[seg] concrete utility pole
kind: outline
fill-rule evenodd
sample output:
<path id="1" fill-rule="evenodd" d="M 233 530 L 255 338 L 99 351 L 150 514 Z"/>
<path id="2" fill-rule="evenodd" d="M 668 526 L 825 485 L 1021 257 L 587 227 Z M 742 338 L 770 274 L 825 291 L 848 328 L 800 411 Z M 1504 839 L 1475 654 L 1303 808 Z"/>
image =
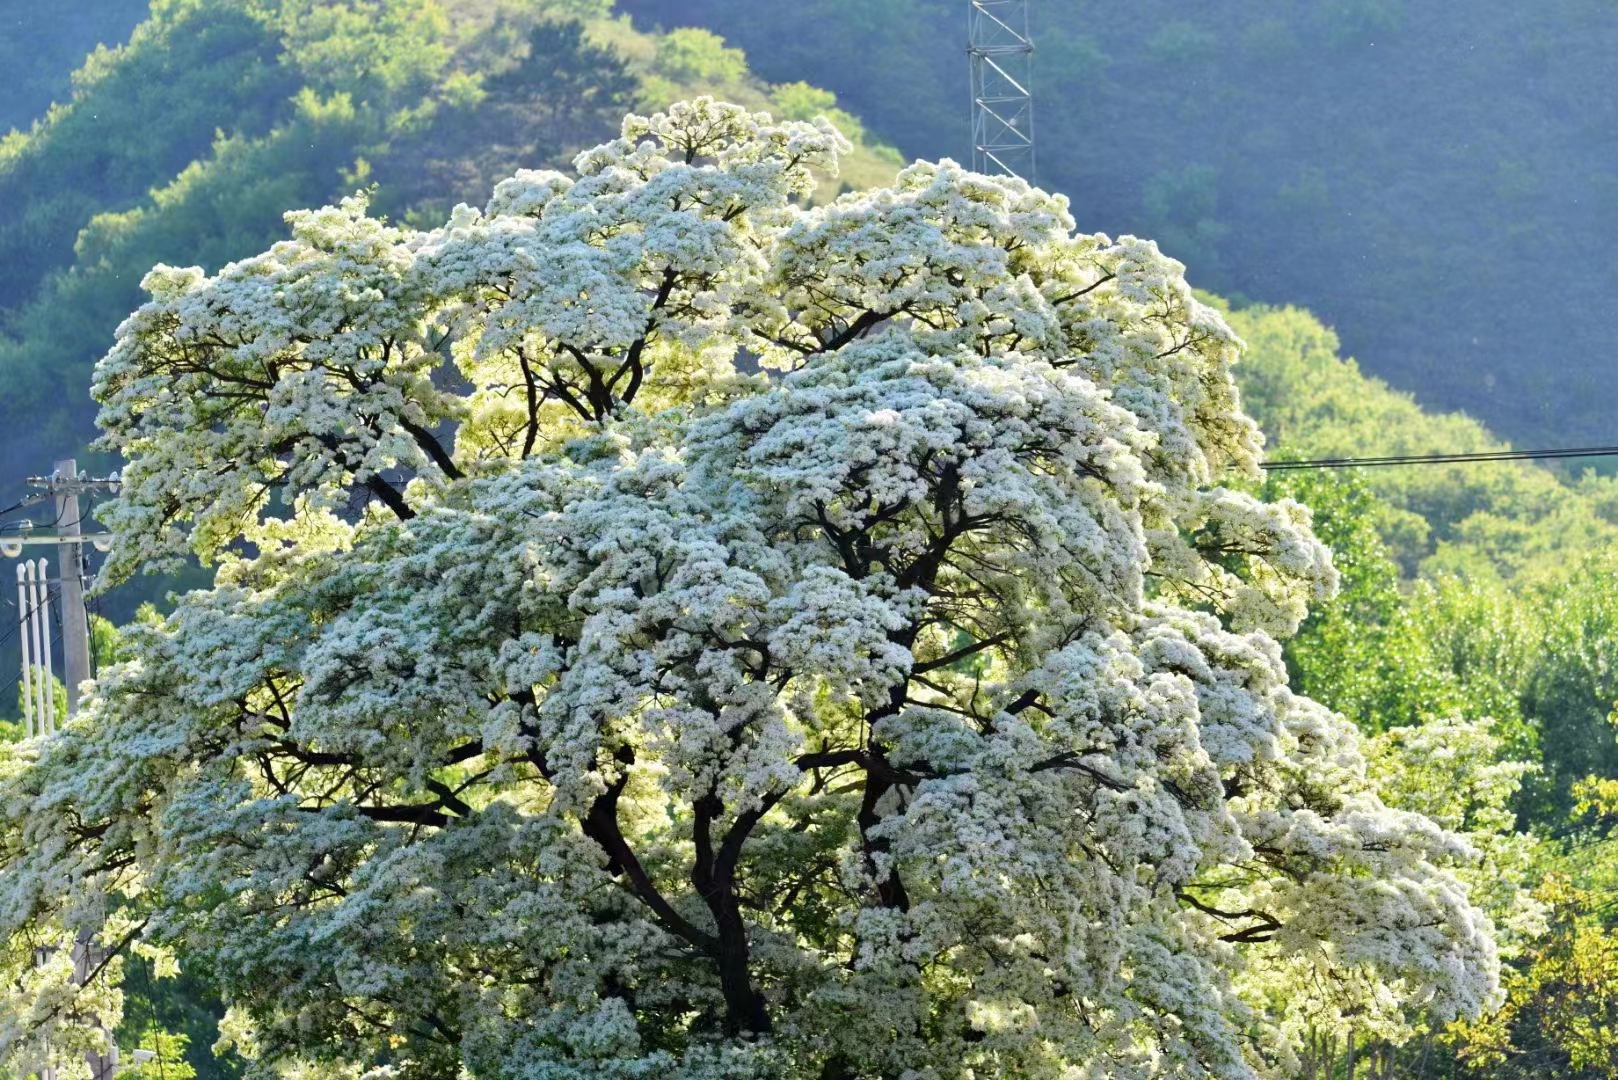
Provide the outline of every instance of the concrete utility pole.
<path id="1" fill-rule="evenodd" d="M 80 538 L 81 526 L 78 479 L 75 458 L 56 462 L 53 479 L 58 481 L 55 491 L 57 534 L 61 539 L 58 549 L 65 680 L 67 695 L 67 713 L 70 718 L 78 712 L 80 685 L 91 677 L 89 624 L 84 599 L 84 562 Z"/>
<path id="2" fill-rule="evenodd" d="M 87 540 L 103 551 L 109 550 L 112 537 L 107 533 L 83 534 L 80 495 L 93 490 L 115 493 L 120 485 L 116 476 L 96 480 L 78 475 L 75 458 L 58 461 L 50 477 L 29 477 L 28 485 L 44 491 L 23 501 L 23 507 L 51 500 L 55 508 L 55 527 L 46 535 L 36 534 L 34 521 L 24 521 L 0 534 L 0 556 L 19 558 L 27 545 L 56 546 L 67 705 L 67 718 L 77 714 L 81 684 L 91 676 L 91 646 L 89 620 L 84 597 L 87 567 L 82 546 Z M 17 569 L 25 730 L 29 737 L 49 735 L 54 731 L 49 564 L 44 558 L 24 561 Z M 73 984 L 82 987 L 99 972 L 108 957 L 105 948 L 97 942 L 95 930 L 79 930 L 72 948 Z M 107 1053 L 86 1052 L 84 1057 L 92 1080 L 112 1080 L 120 1067 L 117 1043 L 107 1032 Z M 41 1069 L 41 1080 L 56 1080 L 57 1068 L 49 1063 Z M 137 1064 L 152 1060 L 157 1052 L 138 1050 L 133 1055 Z M 52 950 L 48 946 L 37 951 L 36 963 L 45 964 Z"/>
<path id="3" fill-rule="evenodd" d="M 22 664 L 21 683 L 23 694 L 24 730 L 25 737 L 32 738 L 35 734 L 35 697 L 33 689 L 33 670 L 31 643 L 30 605 L 26 574 L 27 566 L 19 564 L 17 571 L 19 623 L 19 643 Z"/>
<path id="4" fill-rule="evenodd" d="M 50 661 L 45 649 L 49 636 L 46 605 L 42 598 L 41 579 L 47 577 L 47 565 L 44 560 L 27 560 L 17 567 L 17 577 L 19 600 L 19 632 L 22 661 L 22 677 L 25 733 L 28 738 L 49 733 L 54 729 L 53 702 L 49 681 Z M 48 579 L 43 593 L 48 596 Z"/>
<path id="5" fill-rule="evenodd" d="M 0 557 L 19 558 L 27 545 L 55 546 L 58 554 L 58 578 L 67 709 L 63 721 L 77 713 L 81 684 L 91 676 L 91 646 L 89 621 L 84 599 L 86 578 L 85 541 L 104 551 L 109 550 L 112 537 L 106 533 L 83 534 L 80 495 L 93 491 L 116 492 L 120 486 L 116 475 L 98 480 L 78 475 L 74 458 L 58 461 L 52 475 L 27 479 L 30 486 L 43 490 L 21 502 L 22 507 L 50 501 L 55 507 L 55 527 L 43 533 L 31 519 L 4 525 L 0 537 Z M 58 726 L 52 700 L 53 656 L 50 620 L 51 582 L 47 560 L 27 560 L 18 568 L 19 610 L 23 668 L 22 678 L 26 699 L 24 721 L 29 736 L 49 734 Z"/>
<path id="6" fill-rule="evenodd" d="M 73 968 L 73 980 L 76 986 L 83 987 L 107 960 L 107 951 L 96 942 L 94 934 L 87 931 L 81 931 L 77 936 L 72 952 Z M 108 1053 L 102 1054 L 86 1050 L 84 1057 L 89 1068 L 92 1080 L 111 1080 L 117 1069 L 119 1055 L 115 1040 L 108 1037 Z"/>

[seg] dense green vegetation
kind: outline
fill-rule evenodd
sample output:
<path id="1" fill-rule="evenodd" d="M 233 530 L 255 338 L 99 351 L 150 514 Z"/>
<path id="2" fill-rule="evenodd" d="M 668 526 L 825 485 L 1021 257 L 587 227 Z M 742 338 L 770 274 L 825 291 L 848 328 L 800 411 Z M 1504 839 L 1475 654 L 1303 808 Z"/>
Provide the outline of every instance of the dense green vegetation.
<path id="1" fill-rule="evenodd" d="M 1528 464 L 1469 465 L 1270 473 L 1266 495 L 1289 495 L 1312 507 L 1317 533 L 1331 545 L 1343 579 L 1340 596 L 1314 611 L 1285 649 L 1294 687 L 1354 719 L 1368 734 L 1406 731 L 1455 719 L 1485 723 L 1499 743 L 1499 757 L 1531 764 L 1514 804 L 1518 827 L 1534 837 L 1533 871 L 1550 928 L 1525 948 L 1508 980 L 1510 1003 L 1497 1018 L 1378 1051 L 1397 1077 L 1613 1076 L 1614 1062 L 1604 1034 L 1611 1010 L 1603 987 L 1618 976 L 1618 946 L 1609 909 L 1618 885 L 1612 851 L 1614 787 L 1589 778 L 1618 777 L 1618 749 L 1611 717 L 1618 683 L 1618 483 L 1590 474 L 1572 481 Z M 1228 314 L 1251 348 L 1238 372 L 1246 406 L 1261 422 L 1278 458 L 1338 456 L 1375 437 L 1393 449 L 1415 453 L 1478 450 L 1499 445 L 1479 424 L 1459 415 L 1434 416 L 1340 357 L 1337 337 L 1307 311 L 1251 306 Z"/>
<path id="2" fill-rule="evenodd" d="M 1481 1 L 1464 7 L 1396 0 L 1178 3 L 1168 0 L 1123 4 L 1088 1 L 1033 4 L 1039 181 L 1074 198 L 1081 227 L 1153 236 L 1188 264 L 1192 281 L 1227 294 L 1306 306 L 1336 328 L 1369 369 L 1433 408 L 1466 410 L 1520 445 L 1610 443 L 1618 391 L 1607 372 L 1607 328 L 1618 313 L 1618 267 L 1609 244 L 1618 220 L 1618 101 L 1611 92 L 1618 9 L 1599 0 Z M 834 91 L 879 134 L 913 156 L 966 155 L 965 5 L 955 0 L 625 0 L 619 5 L 647 25 L 703 25 L 727 35 L 774 82 L 808 77 Z"/>
<path id="3" fill-rule="evenodd" d="M 1326 472 L 1272 472 L 1267 485 L 1312 507 L 1346 577 L 1341 597 L 1314 615 L 1289 650 L 1298 686 L 1373 731 L 1455 715 L 1495 720 L 1515 753 L 1541 756 L 1545 772 L 1529 787 L 1524 820 L 1546 822 L 1567 813 L 1572 785 L 1587 774 L 1618 775 L 1618 747 L 1607 717 L 1618 692 L 1612 673 L 1618 660 L 1618 587 L 1612 586 L 1618 482 L 1591 474 L 1571 482 L 1528 464 L 1467 464 Z M 1434 416 L 1337 357 L 1337 340 L 1315 317 L 1296 309 L 1248 308 L 1229 316 L 1251 347 L 1240 374 L 1245 405 L 1259 418 L 1280 457 L 1331 457 L 1372 436 L 1410 452 L 1453 452 L 1498 446 L 1477 423 L 1458 416 Z"/>

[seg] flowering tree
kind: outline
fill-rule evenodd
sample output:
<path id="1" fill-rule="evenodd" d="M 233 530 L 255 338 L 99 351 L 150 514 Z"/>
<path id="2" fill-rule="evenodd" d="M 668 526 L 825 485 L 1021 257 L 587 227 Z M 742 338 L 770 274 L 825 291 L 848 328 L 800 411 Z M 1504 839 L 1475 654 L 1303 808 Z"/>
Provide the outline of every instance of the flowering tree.
<path id="1" fill-rule="evenodd" d="M 622 138 L 578 157 L 578 178 L 523 171 L 431 233 L 368 218 L 363 200 L 289 216 L 293 238 L 213 276 L 160 266 L 97 374 L 106 447 L 127 456 L 111 577 L 195 553 L 218 564 L 217 583 L 129 637 L 129 660 L 106 674 L 82 718 L 5 763 L 0 933 L 15 983 L 0 1037 L 21 1060 L 74 1028 L 62 966 L 28 969 L 33 946 L 109 921 L 102 936 L 204 964 L 233 1008 L 226 1035 L 264 1070 L 384 1068 L 418 1077 L 678 1077 L 1249 1076 L 1294 1062 L 1300 1032 L 1280 979 L 1339 1016 L 1405 1002 L 1442 1017 L 1474 1013 L 1497 993 L 1491 928 L 1447 865 L 1471 854 L 1462 837 L 1378 799 L 1349 724 L 1288 691 L 1277 645 L 1336 578 L 1298 503 L 1264 503 L 1220 481 L 1253 477 L 1260 444 L 1229 379 L 1240 343 L 1150 242 L 1074 233 L 1064 198 L 944 163 L 908 167 L 893 186 L 806 210 L 800 200 L 847 145 L 827 123 L 786 123 L 705 100 L 626 121 Z"/>

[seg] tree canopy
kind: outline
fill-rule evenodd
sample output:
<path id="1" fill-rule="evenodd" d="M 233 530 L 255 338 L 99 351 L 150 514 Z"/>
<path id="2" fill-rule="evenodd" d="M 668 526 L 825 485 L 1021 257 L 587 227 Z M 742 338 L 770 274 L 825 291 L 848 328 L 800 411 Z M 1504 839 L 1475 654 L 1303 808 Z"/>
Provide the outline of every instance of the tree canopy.
<path id="1" fill-rule="evenodd" d="M 801 201 L 850 147 L 828 122 L 783 121 L 704 99 L 624 122 L 622 137 L 579 156 L 576 176 L 522 170 L 439 228 L 421 232 L 369 217 L 364 199 L 288 215 L 292 237 L 217 273 L 158 266 L 96 375 L 105 449 L 126 456 L 112 579 L 194 553 L 217 564 L 216 580 L 157 623 L 133 628 L 86 711 L 63 732 L 0 758 L 0 960 L 8 968 L 0 1043 L 21 1068 L 91 1042 L 61 961 L 35 967 L 38 947 L 101 926 L 111 942 L 203 963 L 232 1007 L 228 1036 L 266 1077 L 297 1065 L 418 1076 L 1063 1076 L 1068 1070 L 1243 1077 L 1308 1055 L 1312 1033 L 1472 1016 L 1500 999 L 1495 934 L 1464 880 L 1479 821 L 1438 803 L 1400 810 L 1422 782 L 1368 766 L 1353 725 L 1288 689 L 1279 643 L 1338 580 L 1301 504 L 1251 495 L 1261 441 L 1231 382 L 1240 340 L 1149 241 L 1075 232 L 1066 201 L 1020 182 L 919 162 L 888 186 L 808 208 Z M 82 991 L 104 1017 L 117 1012 L 116 962 Z"/>

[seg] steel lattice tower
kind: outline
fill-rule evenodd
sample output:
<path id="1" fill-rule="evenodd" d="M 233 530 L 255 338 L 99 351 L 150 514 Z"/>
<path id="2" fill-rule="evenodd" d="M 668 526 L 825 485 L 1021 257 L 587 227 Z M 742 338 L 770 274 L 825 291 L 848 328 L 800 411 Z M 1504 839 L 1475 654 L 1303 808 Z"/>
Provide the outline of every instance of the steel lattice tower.
<path id="1" fill-rule="evenodd" d="M 1035 167 L 1031 73 L 1033 47 L 1029 33 L 1028 12 L 1029 0 L 969 0 L 969 48 L 972 107 L 973 170 L 981 172 L 1004 172 L 1034 182 Z"/>

